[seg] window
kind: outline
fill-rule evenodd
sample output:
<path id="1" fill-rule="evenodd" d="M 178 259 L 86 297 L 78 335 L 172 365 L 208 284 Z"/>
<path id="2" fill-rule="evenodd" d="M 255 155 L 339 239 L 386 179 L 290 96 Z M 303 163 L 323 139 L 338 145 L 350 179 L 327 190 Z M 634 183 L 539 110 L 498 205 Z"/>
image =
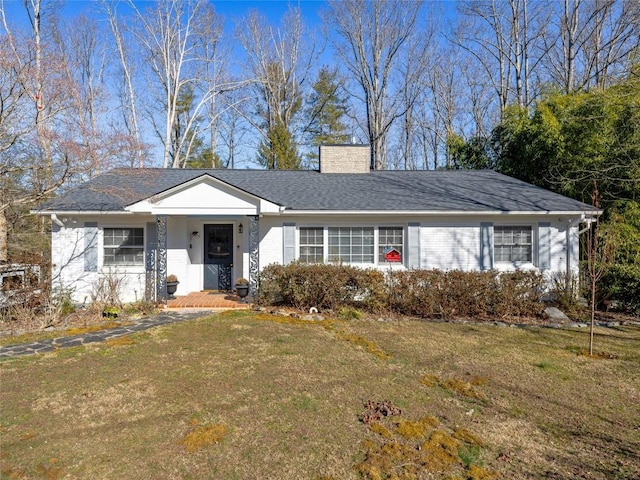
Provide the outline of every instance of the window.
<path id="1" fill-rule="evenodd" d="M 104 265 L 142 265 L 144 262 L 144 239 L 143 228 L 104 228 L 103 232 L 104 236 Z"/>
<path id="2" fill-rule="evenodd" d="M 532 228 L 529 226 L 494 226 L 494 256 L 496 262 L 532 262 Z"/>
<path id="3" fill-rule="evenodd" d="M 323 228 L 300 228 L 300 252 L 299 259 L 301 262 L 314 263 L 322 263 L 324 260 L 324 233 Z"/>
<path id="4" fill-rule="evenodd" d="M 378 250 L 378 263 L 401 263 L 403 260 L 403 227 L 379 227 Z"/>
<path id="5" fill-rule="evenodd" d="M 359 263 L 374 263 L 374 231 L 373 227 L 330 227 L 328 230 L 328 248 L 329 246 L 328 259 L 329 262 Z"/>
<path id="6" fill-rule="evenodd" d="M 337 262 L 356 264 L 402 264 L 404 260 L 404 229 L 401 225 L 392 227 L 299 227 L 299 244 L 298 259 L 302 262 L 310 263 Z"/>

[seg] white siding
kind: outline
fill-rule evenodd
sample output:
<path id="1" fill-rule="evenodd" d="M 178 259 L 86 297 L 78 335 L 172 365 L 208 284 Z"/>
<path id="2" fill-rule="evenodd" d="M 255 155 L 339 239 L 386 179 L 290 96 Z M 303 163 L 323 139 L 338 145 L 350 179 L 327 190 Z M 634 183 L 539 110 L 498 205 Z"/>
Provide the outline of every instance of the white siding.
<path id="1" fill-rule="evenodd" d="M 553 224 L 551 231 L 551 271 L 566 272 L 567 264 L 567 224 Z M 579 228 L 574 226 L 569 229 L 570 246 L 569 251 L 569 269 L 575 275 L 577 275 L 579 266 L 579 245 L 578 232 Z"/>
<path id="2" fill-rule="evenodd" d="M 362 226 L 401 226 L 405 228 L 404 262 L 407 257 L 406 226 L 411 222 L 420 223 L 420 268 L 449 270 L 456 269 L 468 271 L 480 269 L 480 222 L 492 222 L 496 225 L 531 225 L 534 239 L 538 238 L 537 222 L 550 222 L 549 234 L 551 267 L 548 275 L 566 272 L 567 262 L 566 233 L 569 220 L 539 216 L 512 215 L 496 216 L 468 216 L 451 217 L 444 222 L 442 216 L 429 215 L 417 216 L 354 215 L 342 216 L 318 215 L 265 215 L 259 219 L 259 268 L 274 263 L 283 263 L 283 223 L 294 223 L 297 227 Z M 53 225 L 52 236 L 53 289 L 62 287 L 71 291 L 75 302 L 89 301 L 100 279 L 108 275 L 116 275 L 122 279 L 121 300 L 125 303 L 141 299 L 145 289 L 145 265 L 113 268 L 103 267 L 103 227 L 145 227 L 147 222 L 155 222 L 155 217 L 148 215 L 95 215 L 61 219 L 65 226 Z M 234 228 L 234 264 L 233 277 L 249 277 L 249 219 L 245 216 L 168 216 L 167 273 L 177 275 L 180 281 L 177 294 L 182 295 L 203 289 L 203 237 L 205 224 L 232 224 Z M 84 222 L 98 222 L 98 272 L 86 272 L 84 260 Z M 568 253 L 571 272 L 577 273 L 578 265 L 578 226 L 572 226 L 570 232 L 571 246 Z M 533 240 L 533 262 L 523 265 L 495 264 L 494 268 L 505 270 L 537 268 L 537 241 Z M 405 269 L 403 264 L 380 264 L 379 269 Z M 243 223 L 243 233 L 238 232 L 239 223 Z M 296 245 L 299 245 L 299 234 L 296 230 Z"/>
<path id="3" fill-rule="evenodd" d="M 187 228 L 187 217 L 180 216 L 176 217 L 168 217 L 167 228 L 167 275 L 176 275 L 180 281 L 175 295 L 182 295 L 192 290 L 200 290 L 202 287 L 198 289 L 194 288 L 190 270 L 189 269 L 190 261 L 188 252 L 189 248 L 189 239 L 190 233 Z"/>
<path id="4" fill-rule="evenodd" d="M 423 222 L 421 230 L 421 267 L 425 269 L 458 270 L 468 271 L 480 269 L 480 224 L 443 224 Z"/>
<path id="5" fill-rule="evenodd" d="M 282 264 L 283 258 L 283 235 L 282 230 L 283 220 L 279 217 L 264 217 L 259 220 L 260 233 L 259 238 L 260 243 L 259 248 L 259 268 L 261 269 L 270 264 L 275 263 Z M 291 219 L 290 222 L 295 222 L 295 219 Z"/>
<path id="6" fill-rule="evenodd" d="M 496 225 L 528 225 L 532 227 L 533 244 L 532 249 L 532 261 L 516 265 L 507 263 L 494 263 L 494 268 L 503 271 L 519 269 L 536 269 L 538 249 L 538 222 L 549 222 L 549 218 L 545 216 L 510 215 L 498 217 L 460 216 L 445 222 L 439 217 L 432 216 L 412 217 L 403 216 L 391 218 L 386 216 L 356 217 L 307 216 L 298 215 L 286 217 L 265 217 L 260 220 L 261 239 L 260 250 L 260 268 L 272 263 L 282 263 L 283 255 L 283 240 L 282 227 L 283 223 L 295 223 L 297 228 L 303 227 L 352 226 L 384 226 L 399 225 L 405 227 L 410 222 L 420 222 L 420 268 L 430 269 L 474 271 L 480 269 L 480 222 L 492 222 Z M 566 221 L 555 220 L 549 228 L 550 244 L 551 269 L 549 273 L 565 271 L 567 262 L 566 249 Z M 577 227 L 572 228 L 572 245 L 570 257 L 572 271 L 577 269 L 578 256 Z M 381 265 L 380 268 L 389 269 L 390 265 Z M 403 268 L 403 265 L 393 265 L 392 268 Z M 300 237 L 296 234 L 296 244 Z"/>
<path id="7" fill-rule="evenodd" d="M 52 224 L 52 287 L 55 293 L 61 291 L 70 293 L 74 301 L 80 303 L 90 300 L 91 286 L 97 279 L 97 272 L 84 272 L 84 225 L 76 219 L 76 223 L 67 220 L 64 227 Z"/>
<path id="8" fill-rule="evenodd" d="M 54 223 L 52 229 L 52 286 L 55 291 L 64 290 L 70 293 L 75 303 L 90 303 L 98 292 L 101 284 L 109 275 L 119 279 L 120 285 L 120 299 L 124 302 L 132 302 L 143 298 L 145 289 L 145 280 L 144 265 L 125 267 L 121 266 L 115 267 L 103 266 L 103 227 L 133 227 L 144 228 L 147 221 L 151 221 L 150 217 L 140 217 L 136 218 L 129 215 L 107 215 L 103 216 L 79 216 L 67 217 L 61 216 L 60 220 L 66 225 L 62 227 Z M 85 272 L 84 253 L 85 247 L 84 232 L 84 222 L 98 222 L 98 267 L 97 272 Z"/>
<path id="9" fill-rule="evenodd" d="M 176 192 L 156 202 L 154 206 L 156 212 L 162 211 L 166 213 L 176 212 L 181 214 L 186 213 L 194 214 L 201 213 L 213 215 L 218 214 L 232 215 L 237 214 L 256 214 L 259 201 L 245 194 L 241 194 L 236 190 L 210 179 L 206 179 L 199 183 L 191 186 L 187 189 Z"/>

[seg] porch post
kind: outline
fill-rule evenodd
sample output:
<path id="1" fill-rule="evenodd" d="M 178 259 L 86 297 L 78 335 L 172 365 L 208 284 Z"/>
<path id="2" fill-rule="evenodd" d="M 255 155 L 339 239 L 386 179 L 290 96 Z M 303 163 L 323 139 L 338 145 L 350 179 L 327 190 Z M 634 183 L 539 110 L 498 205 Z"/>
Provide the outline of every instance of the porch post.
<path id="1" fill-rule="evenodd" d="M 157 260 L 157 236 L 156 221 L 146 223 L 146 237 L 145 241 L 146 245 L 145 270 L 145 300 L 153 302 L 157 301 L 157 276 L 156 272 Z"/>
<path id="2" fill-rule="evenodd" d="M 255 298 L 257 287 L 257 276 L 259 272 L 259 216 L 249 216 L 249 274 L 250 294 L 252 298 Z"/>
<path id="3" fill-rule="evenodd" d="M 157 297 L 158 301 L 166 304 L 167 298 L 167 287 L 166 283 L 167 271 L 167 215 L 157 215 L 156 220 L 157 246 L 157 255 L 156 259 L 157 263 L 156 274 Z"/>

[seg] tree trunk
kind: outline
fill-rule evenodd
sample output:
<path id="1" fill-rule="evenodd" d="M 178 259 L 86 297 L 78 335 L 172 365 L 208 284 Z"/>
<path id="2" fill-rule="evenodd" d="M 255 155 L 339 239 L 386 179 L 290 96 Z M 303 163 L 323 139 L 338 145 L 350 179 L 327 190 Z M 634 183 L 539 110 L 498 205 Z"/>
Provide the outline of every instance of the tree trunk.
<path id="1" fill-rule="evenodd" d="M 7 222 L 5 212 L 5 210 L 0 210 L 0 264 L 7 263 L 8 261 L 8 239 Z"/>
<path id="2" fill-rule="evenodd" d="M 591 282 L 591 320 L 590 327 L 589 350 L 589 355 L 592 356 L 593 354 L 594 327 L 595 325 L 595 312 L 596 304 L 595 306 L 596 285 L 596 281 L 595 277 L 592 277 Z"/>

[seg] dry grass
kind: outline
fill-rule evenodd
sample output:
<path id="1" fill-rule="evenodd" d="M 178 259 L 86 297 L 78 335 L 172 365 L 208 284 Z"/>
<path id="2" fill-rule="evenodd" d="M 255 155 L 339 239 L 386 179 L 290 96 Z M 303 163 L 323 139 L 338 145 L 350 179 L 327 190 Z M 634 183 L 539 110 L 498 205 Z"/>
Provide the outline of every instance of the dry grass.
<path id="1" fill-rule="evenodd" d="M 193 453 L 205 447 L 217 444 L 223 439 L 227 432 L 227 427 L 223 424 L 215 424 L 211 425 L 197 426 L 191 430 L 187 434 L 180 442 L 188 452 Z"/>
<path id="2" fill-rule="evenodd" d="M 408 457 L 415 463 L 404 478 L 534 478 L 634 479 L 640 477 L 640 411 L 640 329 L 632 327 L 599 330 L 595 346 L 603 358 L 589 358 L 578 353 L 587 343 L 587 331 L 507 328 L 407 321 L 381 322 L 364 320 L 309 322 L 236 312 L 158 328 L 133 336 L 117 346 L 100 344 L 0 362 L 0 462 L 2 479 L 78 478 L 127 479 L 322 479 L 377 478 L 368 458 L 376 458 L 379 478 L 390 478 L 385 466 L 404 465 Z M 365 426 L 359 419 L 367 402 L 388 400 L 401 409 L 402 413 Z M 468 387 L 483 396 L 464 395 Z"/>

